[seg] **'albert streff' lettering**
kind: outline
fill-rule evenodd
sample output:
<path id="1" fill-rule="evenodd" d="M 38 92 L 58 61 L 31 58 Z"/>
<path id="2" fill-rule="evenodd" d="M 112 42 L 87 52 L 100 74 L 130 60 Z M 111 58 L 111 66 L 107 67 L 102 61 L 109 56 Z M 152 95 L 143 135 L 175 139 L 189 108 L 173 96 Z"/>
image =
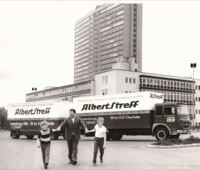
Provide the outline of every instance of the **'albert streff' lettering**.
<path id="1" fill-rule="evenodd" d="M 49 107 L 45 109 L 34 108 L 36 109 L 32 110 L 34 109 L 27 110 L 21 109 L 16 109 L 15 115 L 27 115 L 42 114 L 49 114 L 50 112 L 50 107 Z"/>
<path id="2" fill-rule="evenodd" d="M 111 109 L 115 108 L 116 109 L 125 108 L 129 108 L 136 107 L 138 105 L 139 101 L 138 100 L 136 101 L 132 101 L 129 103 L 124 103 L 114 102 L 111 104 L 109 103 L 101 105 L 89 104 L 84 104 L 81 110 L 81 111 L 94 110 L 100 110 L 107 109 Z"/>

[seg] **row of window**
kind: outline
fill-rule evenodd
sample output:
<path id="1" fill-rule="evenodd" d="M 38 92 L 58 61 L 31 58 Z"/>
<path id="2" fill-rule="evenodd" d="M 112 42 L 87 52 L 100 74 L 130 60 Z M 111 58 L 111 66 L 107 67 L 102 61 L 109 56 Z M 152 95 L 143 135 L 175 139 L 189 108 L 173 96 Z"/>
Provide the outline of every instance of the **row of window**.
<path id="1" fill-rule="evenodd" d="M 76 50 L 75 53 L 75 57 L 79 57 L 77 56 L 82 55 L 85 53 L 89 52 L 89 48 L 85 48 L 85 49 L 80 51 Z"/>
<path id="2" fill-rule="evenodd" d="M 78 48 L 75 48 L 75 52 L 80 52 L 84 50 L 84 51 L 87 50 L 88 50 L 88 49 L 90 45 L 91 44 L 86 43 L 88 44 L 85 44 L 82 46 Z"/>
<path id="3" fill-rule="evenodd" d="M 103 32 L 111 29 L 118 26 L 123 24 L 125 22 L 122 20 L 120 21 L 119 21 L 113 24 L 108 26 L 101 29 L 100 28 L 100 32 Z"/>
<path id="4" fill-rule="evenodd" d="M 105 71 L 106 70 L 110 70 L 112 68 L 112 64 L 108 64 L 108 65 L 98 67 L 100 68 L 95 69 L 95 72 Z"/>
<path id="5" fill-rule="evenodd" d="M 99 40 L 101 41 L 99 42 L 103 42 L 107 40 L 111 40 L 115 37 L 122 36 L 123 35 L 123 31 L 121 29 L 120 31 L 107 35 Z"/>
<path id="6" fill-rule="evenodd" d="M 76 57 L 75 55 L 74 59 L 76 62 L 77 63 L 88 60 L 88 58 L 90 54 L 88 51 L 87 53 L 85 53 L 81 55 Z M 77 60 L 78 60 L 78 61 L 77 62 Z M 79 62 L 79 60 L 80 60 L 80 61 Z"/>
<path id="7" fill-rule="evenodd" d="M 89 69 L 89 65 L 86 66 L 81 68 L 75 69 L 75 73 L 81 72 L 85 70 L 88 70 Z"/>
<path id="8" fill-rule="evenodd" d="M 81 42 L 86 40 L 87 39 L 91 37 L 89 35 L 85 35 L 87 36 L 82 37 L 79 39 L 75 41 L 75 45 L 76 45 Z"/>
<path id="9" fill-rule="evenodd" d="M 114 58 L 106 60 L 105 60 L 100 63 L 99 65 L 102 66 L 103 65 L 116 63 L 116 59 Z"/>
<path id="10" fill-rule="evenodd" d="M 147 86 L 151 87 L 156 86 L 161 86 L 165 88 L 166 87 L 172 88 L 176 87 L 177 88 L 188 89 L 192 89 L 192 83 L 188 82 L 177 81 L 173 80 L 168 80 L 153 78 L 148 78 L 142 77 L 140 80 L 140 84 L 147 87 Z"/>
<path id="11" fill-rule="evenodd" d="M 91 29 L 86 31 L 85 31 L 81 33 L 79 32 L 75 33 L 75 41 L 80 39 L 90 33 L 90 30 L 93 30 Z"/>
<path id="12" fill-rule="evenodd" d="M 125 91 L 125 93 L 134 93 L 136 91 Z"/>
<path id="13" fill-rule="evenodd" d="M 79 81 L 80 82 L 87 80 L 89 76 L 87 75 L 89 74 L 84 74 L 86 75 L 81 75 L 79 76 L 75 75 L 74 80 L 75 82 Z"/>
<path id="14" fill-rule="evenodd" d="M 119 31 L 122 31 L 123 30 L 123 26 L 121 25 L 117 27 L 116 27 L 105 32 L 100 33 L 102 34 L 95 32 L 95 36 L 99 34 L 100 34 L 101 37 L 104 37 L 110 35 Z M 102 40 L 103 40 L 103 39 L 102 38 Z"/>
<path id="15" fill-rule="evenodd" d="M 117 47 L 115 46 L 111 49 L 105 50 L 107 51 L 100 52 L 100 55 L 103 56 L 105 55 L 114 53 L 118 51 L 122 51 L 123 50 L 122 41 Z"/>
<path id="16" fill-rule="evenodd" d="M 106 22 L 99 25 L 100 30 L 101 29 L 113 24 L 119 21 L 123 20 L 124 16 L 122 15 L 120 16 L 118 16 Z M 97 28 L 98 28 L 98 27 L 97 26 Z"/>
<path id="17" fill-rule="evenodd" d="M 77 65 L 76 66 L 76 62 L 74 68 L 76 69 L 84 66 L 89 65 L 89 61 L 87 61 L 82 63 Z"/>
<path id="18" fill-rule="evenodd" d="M 87 40 L 83 41 L 80 43 L 76 45 L 75 44 L 75 49 L 79 48 L 80 47 L 89 43 L 90 42 L 88 38 Z"/>
<path id="19" fill-rule="evenodd" d="M 116 37 L 107 41 L 104 42 L 100 44 L 101 48 L 99 49 L 104 50 L 112 47 L 113 43 L 117 43 L 115 42 L 122 43 L 119 45 L 123 45 L 122 44 L 123 37 L 121 36 L 117 36 L 119 37 Z"/>
<path id="20" fill-rule="evenodd" d="M 123 51 L 119 51 L 119 52 L 112 53 L 107 55 L 101 56 L 100 58 L 101 62 L 103 60 L 107 60 L 107 59 L 115 57 L 115 58 L 118 57 L 122 56 L 123 55 Z M 117 48 L 119 50 L 122 48 Z"/>
<path id="21" fill-rule="evenodd" d="M 76 72 L 75 74 L 76 78 L 77 76 L 81 76 L 85 75 L 89 73 L 89 69 L 84 69 L 80 72 Z"/>
<path id="22" fill-rule="evenodd" d="M 63 88 L 52 90 L 50 89 L 47 91 L 37 93 L 39 92 L 34 93 L 36 94 L 27 95 L 27 99 L 30 98 L 37 98 L 41 97 L 54 95 L 61 94 L 69 93 L 74 92 L 80 91 L 84 90 L 91 89 L 91 85 L 89 84 L 84 84 L 82 85 L 78 85 L 70 87 Z"/>
<path id="23" fill-rule="evenodd" d="M 131 83 L 135 84 L 136 83 L 136 79 L 134 78 L 129 77 L 125 77 L 125 83 Z"/>
<path id="24" fill-rule="evenodd" d="M 76 36 L 80 36 L 82 34 L 87 31 L 90 31 L 90 27 L 93 31 L 93 28 L 89 26 L 88 26 L 84 28 L 79 31 L 76 31 L 75 29 L 75 34 Z"/>
<path id="25" fill-rule="evenodd" d="M 95 16 L 94 21 L 98 21 L 113 14 L 114 13 L 115 13 L 123 9 L 123 5 L 118 4 L 114 4 L 116 5 L 115 8 L 112 9 L 104 12 L 102 15 L 101 12 L 97 12 L 93 15 Z"/>
<path id="26" fill-rule="evenodd" d="M 102 24 L 102 23 L 112 19 L 113 18 L 117 17 L 118 16 L 123 14 L 124 12 L 125 11 L 122 10 L 118 11 L 118 12 L 111 15 L 107 17 L 100 20 L 99 23 Z"/>

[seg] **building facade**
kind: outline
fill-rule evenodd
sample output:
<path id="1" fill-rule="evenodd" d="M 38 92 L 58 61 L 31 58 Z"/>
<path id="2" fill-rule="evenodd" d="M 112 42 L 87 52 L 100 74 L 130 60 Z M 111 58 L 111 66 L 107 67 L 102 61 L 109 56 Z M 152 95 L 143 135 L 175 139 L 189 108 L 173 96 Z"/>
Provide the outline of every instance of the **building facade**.
<path id="1" fill-rule="evenodd" d="M 120 93 L 131 93 L 141 91 L 149 91 L 158 92 L 164 94 L 164 102 L 179 102 L 187 104 L 191 119 L 196 118 L 191 123 L 200 126 L 200 80 L 198 79 L 193 80 L 192 78 L 173 76 L 157 74 L 141 72 L 137 72 L 130 70 L 129 63 L 125 62 L 120 62 L 113 65 L 113 69 L 104 73 L 100 73 L 95 76 L 95 95 L 104 95 Z"/>
<path id="2" fill-rule="evenodd" d="M 94 95 L 94 82 L 92 81 L 84 81 L 86 82 L 77 83 L 69 85 L 57 87 L 47 88 L 47 89 L 26 94 L 26 102 L 45 101 L 72 101 L 74 97 L 77 97 Z"/>
<path id="3" fill-rule="evenodd" d="M 94 79 L 95 74 L 104 72 L 112 69 L 112 64 L 117 62 L 119 59 L 124 58 L 133 64 L 131 65 L 135 71 L 142 71 L 142 4 L 106 4 L 99 6 L 94 10 L 87 15 L 76 22 L 75 26 L 75 30 L 74 71 L 74 81 L 75 83 Z"/>

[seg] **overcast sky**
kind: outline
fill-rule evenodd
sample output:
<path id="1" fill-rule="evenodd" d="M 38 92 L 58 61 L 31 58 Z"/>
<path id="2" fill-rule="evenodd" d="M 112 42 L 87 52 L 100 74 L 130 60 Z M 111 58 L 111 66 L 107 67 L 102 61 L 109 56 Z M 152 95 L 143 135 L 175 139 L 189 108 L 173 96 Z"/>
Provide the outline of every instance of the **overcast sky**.
<path id="1" fill-rule="evenodd" d="M 31 91 L 32 86 L 42 90 L 47 86 L 60 86 L 74 83 L 73 82 L 74 39 L 74 25 L 77 20 L 91 11 L 99 4 L 108 3 L 108 1 L 15 1 L 0 1 L 0 107 L 8 103 L 25 102 L 25 94 Z M 200 22 L 199 18 L 200 14 L 200 2 L 179 1 L 175 2 L 160 1 L 137 1 L 143 4 L 143 71 L 148 72 L 187 77 L 192 75 L 192 70 L 190 67 L 190 62 L 197 62 L 197 67 L 195 70 L 195 77 L 200 79 Z M 128 3 L 130 1 L 122 1 Z"/>

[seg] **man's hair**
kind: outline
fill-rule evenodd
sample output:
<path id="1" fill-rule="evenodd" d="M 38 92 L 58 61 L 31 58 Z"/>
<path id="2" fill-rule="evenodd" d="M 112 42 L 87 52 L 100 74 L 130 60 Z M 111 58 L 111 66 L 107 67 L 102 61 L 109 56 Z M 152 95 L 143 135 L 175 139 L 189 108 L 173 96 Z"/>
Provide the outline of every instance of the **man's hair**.
<path id="1" fill-rule="evenodd" d="M 72 108 L 68 111 L 70 111 L 76 113 L 76 110 Z"/>

